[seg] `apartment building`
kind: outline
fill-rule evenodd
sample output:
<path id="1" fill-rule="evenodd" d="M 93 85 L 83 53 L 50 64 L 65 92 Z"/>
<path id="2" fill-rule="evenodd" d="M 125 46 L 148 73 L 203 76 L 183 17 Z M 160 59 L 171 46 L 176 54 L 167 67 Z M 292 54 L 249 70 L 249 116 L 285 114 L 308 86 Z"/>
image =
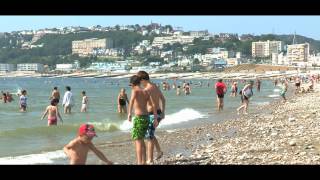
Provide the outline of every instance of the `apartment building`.
<path id="1" fill-rule="evenodd" d="M 113 48 L 114 44 L 112 39 L 107 38 L 101 39 L 94 38 L 90 39 L 87 39 L 79 41 L 72 41 L 72 54 L 77 54 L 80 56 L 89 56 L 93 54 L 94 49 L 108 49 Z"/>
<path id="2" fill-rule="evenodd" d="M 281 41 L 268 41 L 270 40 L 266 41 L 252 42 L 252 56 L 255 57 L 268 57 L 272 55 L 272 53 L 278 53 L 282 51 L 283 49 L 283 42 Z"/>

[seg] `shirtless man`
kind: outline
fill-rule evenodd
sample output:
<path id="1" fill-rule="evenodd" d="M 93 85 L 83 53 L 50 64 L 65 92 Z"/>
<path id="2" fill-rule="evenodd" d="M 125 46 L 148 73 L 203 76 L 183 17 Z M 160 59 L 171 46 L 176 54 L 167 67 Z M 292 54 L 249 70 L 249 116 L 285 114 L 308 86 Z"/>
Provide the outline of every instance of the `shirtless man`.
<path id="1" fill-rule="evenodd" d="M 149 115 L 148 111 L 147 106 L 148 101 L 151 101 L 153 112 L 156 120 L 157 116 L 157 113 L 155 108 L 153 108 L 154 104 L 152 99 L 149 93 L 141 88 L 140 87 L 141 78 L 136 75 L 135 75 L 130 78 L 130 85 L 132 89 L 130 103 L 129 102 L 128 113 L 128 119 L 131 123 L 132 115 L 131 115 L 133 108 L 134 110 L 135 116 L 133 119 L 133 121 L 132 138 L 135 142 L 136 149 L 137 165 L 146 164 L 146 151 L 144 139 L 145 135 L 147 132 L 149 124 Z M 154 121 L 154 127 L 158 127 L 158 121 Z"/>
<path id="2" fill-rule="evenodd" d="M 146 91 L 151 95 L 151 98 L 154 102 L 154 110 L 150 101 L 148 101 L 147 107 L 150 117 L 150 121 L 146 136 L 147 140 L 148 138 L 147 145 L 147 163 L 149 164 L 153 163 L 153 156 L 154 146 L 156 147 L 157 153 L 157 158 L 155 159 L 159 159 L 162 157 L 163 153 L 161 150 L 160 146 L 157 139 L 154 134 L 155 132 L 155 128 L 153 125 L 155 119 L 153 115 L 153 111 L 156 110 L 158 117 L 156 120 L 159 124 L 161 120 L 165 118 L 165 109 L 166 101 L 162 93 L 156 85 L 150 82 L 149 75 L 147 72 L 143 71 L 139 71 L 137 75 L 141 78 L 141 83 Z"/>
<path id="3" fill-rule="evenodd" d="M 59 100 L 57 99 L 52 99 L 51 101 L 51 105 L 48 106 L 45 111 L 41 119 L 42 121 L 47 114 L 48 114 L 48 126 L 55 125 L 57 125 L 57 117 L 59 117 L 60 121 L 63 122 L 57 106 Z"/>
<path id="4" fill-rule="evenodd" d="M 64 146 L 63 150 L 70 160 L 70 164 L 73 165 L 83 165 L 86 163 L 88 151 L 91 150 L 103 161 L 107 164 L 112 164 L 112 162 L 108 160 L 100 150 L 98 150 L 92 142 L 93 137 L 97 136 L 93 126 L 94 125 L 84 124 L 80 126 L 78 133 L 78 137 L 77 137 L 65 146 Z"/>
<path id="5" fill-rule="evenodd" d="M 50 100 L 54 99 L 58 99 L 58 104 L 60 100 L 60 92 L 59 92 L 57 87 L 54 87 L 51 95 Z"/>

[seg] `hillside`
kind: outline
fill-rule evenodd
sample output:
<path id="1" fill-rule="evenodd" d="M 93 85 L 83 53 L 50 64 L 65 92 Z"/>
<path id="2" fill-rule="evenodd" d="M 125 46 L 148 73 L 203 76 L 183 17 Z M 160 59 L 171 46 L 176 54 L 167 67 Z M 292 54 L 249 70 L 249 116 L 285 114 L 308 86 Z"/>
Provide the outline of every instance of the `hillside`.
<path id="1" fill-rule="evenodd" d="M 154 35 L 150 36 L 143 36 L 136 32 L 126 31 L 122 31 L 110 31 L 102 32 L 97 31 L 63 34 L 48 34 L 43 37 L 34 43 L 35 45 L 39 44 L 43 44 L 43 47 L 28 49 L 21 49 L 22 44 L 31 40 L 33 36 L 27 35 L 22 35 L 11 33 L 2 33 L 0 36 L 0 63 L 11 63 L 15 64 L 20 63 L 30 62 L 41 63 L 50 65 L 54 65 L 57 63 L 69 63 L 78 60 L 83 63 L 80 65 L 86 65 L 95 59 L 89 58 L 82 58 L 75 56 L 71 56 L 71 45 L 73 40 L 81 40 L 89 38 L 112 38 L 114 41 L 115 48 L 124 48 L 125 52 L 125 56 L 130 56 L 130 52 L 133 47 L 143 40 L 149 40 L 152 42 Z M 266 35 L 254 36 L 249 40 L 229 39 L 230 40 L 215 38 L 211 38 L 208 40 L 204 40 L 200 38 L 194 40 L 194 42 L 188 46 L 187 51 L 183 50 L 183 46 L 178 43 L 171 45 L 165 45 L 165 50 L 172 50 L 177 53 L 188 56 L 199 53 L 203 54 L 207 53 L 207 48 L 222 47 L 230 51 L 240 51 L 244 56 L 251 57 L 251 45 L 252 41 L 279 40 L 283 41 L 287 44 L 292 44 L 293 35 L 282 35 L 264 34 Z M 300 35 L 296 35 L 296 43 L 302 43 L 306 42 L 310 43 L 310 53 L 316 53 L 320 52 L 320 41 Z M 138 58 L 141 59 L 151 59 L 150 54 L 147 53 Z"/>

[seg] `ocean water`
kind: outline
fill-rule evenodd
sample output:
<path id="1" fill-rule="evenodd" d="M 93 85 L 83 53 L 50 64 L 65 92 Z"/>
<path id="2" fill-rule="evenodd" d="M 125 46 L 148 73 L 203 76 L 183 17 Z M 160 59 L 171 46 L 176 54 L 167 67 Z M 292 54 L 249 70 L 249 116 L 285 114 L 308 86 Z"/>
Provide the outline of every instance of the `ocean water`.
<path id="1" fill-rule="evenodd" d="M 63 146 L 76 136 L 78 127 L 83 123 L 90 123 L 94 125 L 98 134 L 98 138 L 93 139 L 95 144 L 99 144 L 116 142 L 122 140 L 130 140 L 130 135 L 123 139 L 118 139 L 129 132 L 133 125 L 126 120 L 126 115 L 119 115 L 117 112 L 117 97 L 121 88 L 125 88 L 129 97 L 131 89 L 128 85 L 128 78 L 123 79 L 101 78 L 0 78 L 0 90 L 7 91 L 14 93 L 22 89 L 27 89 L 28 105 L 27 113 L 20 113 L 18 107 L 18 96 L 12 96 L 15 100 L 10 103 L 0 103 L 0 164 L 62 164 L 67 162 L 66 158 L 62 150 Z M 223 112 L 217 112 L 216 107 L 216 99 L 215 92 L 213 88 L 214 80 L 209 80 L 191 79 L 193 80 L 185 80 L 192 83 L 192 94 L 186 97 L 182 92 L 180 96 L 176 96 L 176 90 L 162 91 L 167 100 L 166 111 L 166 118 L 160 123 L 159 130 L 167 130 L 180 128 L 191 127 L 203 123 L 211 123 L 220 122 L 236 115 L 236 109 L 240 104 L 240 96 L 234 97 L 230 97 L 230 86 L 225 97 L 225 106 Z M 66 85 L 70 86 L 75 100 L 75 106 L 72 110 L 72 115 L 64 115 L 60 102 L 60 110 L 64 123 L 58 122 L 58 126 L 48 127 L 46 118 L 41 121 L 42 114 L 49 102 L 49 97 L 54 86 L 58 87 L 63 98 Z M 279 87 L 274 87 L 272 81 L 262 81 L 261 93 L 254 90 L 254 95 L 251 100 L 251 110 L 260 105 L 264 105 L 275 99 L 279 99 Z M 89 99 L 89 108 L 87 113 L 80 113 L 81 103 L 81 91 L 85 90 Z M 163 80 L 155 78 L 154 83 L 161 83 Z M 202 87 L 196 86 L 199 81 L 202 81 Z M 177 83 L 182 85 L 182 80 L 178 80 Z M 239 89 L 243 87 L 243 84 L 239 83 Z M 207 87 L 208 80 L 211 86 Z M 168 80 L 172 85 L 173 80 Z"/>

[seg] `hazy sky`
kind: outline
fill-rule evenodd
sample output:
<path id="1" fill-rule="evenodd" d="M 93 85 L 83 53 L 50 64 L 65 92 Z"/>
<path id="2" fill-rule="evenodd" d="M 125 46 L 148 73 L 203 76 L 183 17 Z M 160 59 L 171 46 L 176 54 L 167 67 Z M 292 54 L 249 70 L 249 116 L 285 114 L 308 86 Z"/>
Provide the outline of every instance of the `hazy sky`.
<path id="1" fill-rule="evenodd" d="M 117 24 L 124 25 L 138 24 L 143 25 L 149 24 L 151 21 L 163 24 L 163 25 L 170 24 L 175 27 L 177 26 L 182 27 L 184 31 L 193 30 L 203 30 L 207 29 L 210 32 L 214 33 L 225 32 L 242 34 L 247 33 L 262 34 L 266 33 L 287 34 L 293 34 L 295 30 L 297 34 L 320 40 L 320 16 L 0 16 L 0 32 L 9 32 L 19 30 L 31 29 L 34 30 L 44 28 L 71 26 L 83 26 L 87 27 L 95 25 L 109 26 L 113 26 Z"/>

